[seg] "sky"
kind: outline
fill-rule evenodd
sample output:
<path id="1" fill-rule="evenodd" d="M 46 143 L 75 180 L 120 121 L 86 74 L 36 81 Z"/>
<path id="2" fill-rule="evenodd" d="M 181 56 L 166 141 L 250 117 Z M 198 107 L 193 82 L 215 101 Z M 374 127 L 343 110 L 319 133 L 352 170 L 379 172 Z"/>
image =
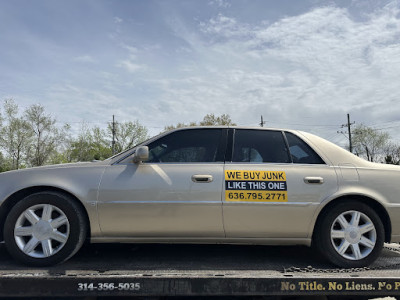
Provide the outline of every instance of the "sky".
<path id="1" fill-rule="evenodd" d="M 343 146 L 347 144 L 346 134 L 340 133 L 349 113 L 353 122 L 389 132 L 395 142 L 400 143 L 400 2 L 396 0 L 340 0 L 332 1 L 310 0 L 97 0 L 0 0 L 0 100 L 12 98 L 23 109 L 40 102 L 59 124 L 69 123 L 76 132 L 82 122 L 103 127 L 115 117 L 118 122 L 137 120 L 148 128 L 151 135 L 158 134 L 165 126 L 182 122 L 201 121 L 206 114 L 229 114 L 235 123 L 246 126 L 258 126 L 262 114 L 266 127 L 298 129 L 314 133 Z"/>

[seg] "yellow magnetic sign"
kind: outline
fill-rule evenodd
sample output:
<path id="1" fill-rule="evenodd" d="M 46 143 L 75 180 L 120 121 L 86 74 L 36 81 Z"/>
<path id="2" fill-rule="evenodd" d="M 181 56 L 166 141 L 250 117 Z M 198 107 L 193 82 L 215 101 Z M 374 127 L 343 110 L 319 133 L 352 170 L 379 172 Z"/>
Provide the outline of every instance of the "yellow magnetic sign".
<path id="1" fill-rule="evenodd" d="M 235 170 L 225 170 L 225 201 L 248 202 L 288 202 L 287 191 L 286 174 L 282 171 L 257 171 Z"/>

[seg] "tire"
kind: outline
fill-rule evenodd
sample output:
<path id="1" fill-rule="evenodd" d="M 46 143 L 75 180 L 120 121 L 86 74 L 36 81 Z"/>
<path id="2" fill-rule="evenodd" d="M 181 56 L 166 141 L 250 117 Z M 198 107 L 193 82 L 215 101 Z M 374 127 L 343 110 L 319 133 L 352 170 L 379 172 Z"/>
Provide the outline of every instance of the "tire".
<path id="1" fill-rule="evenodd" d="M 330 208 L 320 216 L 321 222 L 317 224 L 315 239 L 315 245 L 321 254 L 327 258 L 330 262 L 339 267 L 346 268 L 356 268 L 368 266 L 377 259 L 380 254 L 383 247 L 384 239 L 384 227 L 380 218 L 376 212 L 369 206 L 357 201 L 350 201 L 338 204 Z"/>
<path id="2" fill-rule="evenodd" d="M 65 261 L 74 255 L 81 247 L 85 240 L 88 226 L 82 210 L 70 197 L 64 194 L 56 192 L 47 191 L 33 194 L 28 196 L 12 207 L 6 219 L 4 229 L 4 239 L 8 252 L 17 260 L 27 265 L 39 267 L 54 265 Z"/>

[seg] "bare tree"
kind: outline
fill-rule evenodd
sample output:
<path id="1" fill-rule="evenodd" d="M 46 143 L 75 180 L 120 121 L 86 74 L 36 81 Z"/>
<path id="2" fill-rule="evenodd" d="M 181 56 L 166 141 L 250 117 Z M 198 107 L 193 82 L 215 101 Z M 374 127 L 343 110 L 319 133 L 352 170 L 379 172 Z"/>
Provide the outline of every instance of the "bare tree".
<path id="1" fill-rule="evenodd" d="M 353 133 L 353 150 L 356 155 L 365 157 L 369 161 L 373 162 L 378 160 L 379 158 L 383 158 L 385 148 L 388 144 L 390 137 L 387 132 L 381 132 L 375 129 L 366 126 L 361 124 L 356 127 Z"/>
<path id="2" fill-rule="evenodd" d="M 399 145 L 391 142 L 385 147 L 384 151 L 385 155 L 385 163 L 390 164 L 400 165 L 400 149 Z"/>

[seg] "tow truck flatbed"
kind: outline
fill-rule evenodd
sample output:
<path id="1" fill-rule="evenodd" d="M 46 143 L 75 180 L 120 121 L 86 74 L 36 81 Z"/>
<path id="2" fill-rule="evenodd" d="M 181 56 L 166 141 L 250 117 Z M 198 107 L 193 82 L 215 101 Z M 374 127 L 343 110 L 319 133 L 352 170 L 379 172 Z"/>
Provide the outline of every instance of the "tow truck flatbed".
<path id="1" fill-rule="evenodd" d="M 95 296 L 216 296 L 225 295 L 234 296 L 337 295 L 358 295 L 379 296 L 400 295 L 400 248 L 398 244 L 387 244 L 378 260 L 368 268 L 350 269 L 337 269 L 316 255 L 312 249 L 305 247 L 218 245 L 178 245 L 160 244 L 156 245 L 134 244 L 99 244 L 87 245 L 70 260 L 57 266 L 45 268 L 29 268 L 15 262 L 6 251 L 4 244 L 0 244 L 0 297 L 41 297 L 50 296 L 54 297 Z"/>

